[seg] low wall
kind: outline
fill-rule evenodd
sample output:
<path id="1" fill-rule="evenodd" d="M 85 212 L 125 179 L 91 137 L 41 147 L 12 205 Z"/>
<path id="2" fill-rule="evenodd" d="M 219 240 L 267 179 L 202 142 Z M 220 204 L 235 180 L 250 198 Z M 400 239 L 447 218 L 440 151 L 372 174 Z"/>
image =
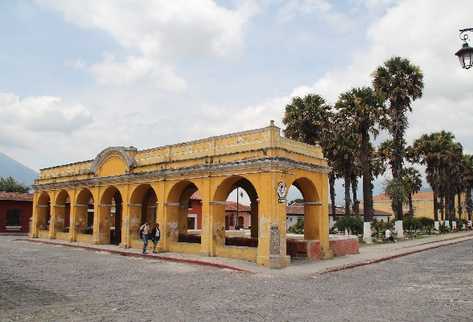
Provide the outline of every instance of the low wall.
<path id="1" fill-rule="evenodd" d="M 359 252 L 359 245 L 358 238 L 356 237 L 349 237 L 351 236 L 345 237 L 337 237 L 333 239 L 330 239 L 330 247 L 335 257 L 336 256 L 341 256 L 353 254 L 358 254 Z"/>
<path id="2" fill-rule="evenodd" d="M 293 258 L 307 258 L 313 260 L 319 260 L 321 257 L 320 241 L 316 240 L 290 239 L 286 239 L 287 254 Z M 331 237 L 330 240 L 330 247 L 335 257 L 336 256 L 342 256 L 351 254 L 355 254 L 359 253 L 359 243 L 357 237 L 345 236 L 341 237 L 337 236 Z"/>

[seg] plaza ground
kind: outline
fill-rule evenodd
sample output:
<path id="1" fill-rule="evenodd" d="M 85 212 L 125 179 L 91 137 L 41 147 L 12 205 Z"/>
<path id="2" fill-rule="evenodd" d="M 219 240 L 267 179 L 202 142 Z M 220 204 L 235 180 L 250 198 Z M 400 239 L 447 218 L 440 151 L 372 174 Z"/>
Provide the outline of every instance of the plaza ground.
<path id="1" fill-rule="evenodd" d="M 338 272 L 311 275 L 301 274 L 290 275 L 284 274 L 244 273 L 223 269 L 159 260 L 119 256 L 105 252 L 19 241 L 14 237 L 5 236 L 0 238 L 0 321 L 137 321 L 141 320 L 172 321 L 229 321 L 238 320 L 275 321 L 298 320 L 338 321 L 391 321 L 395 320 L 412 321 L 471 321 L 473 301 L 473 241 L 469 240 L 380 263 Z"/>

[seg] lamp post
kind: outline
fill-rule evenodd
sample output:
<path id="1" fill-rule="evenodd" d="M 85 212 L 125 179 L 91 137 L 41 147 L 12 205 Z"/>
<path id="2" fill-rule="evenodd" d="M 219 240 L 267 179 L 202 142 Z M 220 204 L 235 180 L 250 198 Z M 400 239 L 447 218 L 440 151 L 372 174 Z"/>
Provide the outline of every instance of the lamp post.
<path id="1" fill-rule="evenodd" d="M 473 33 L 473 28 L 464 28 L 466 29 L 461 29 L 459 30 L 460 34 L 459 36 L 462 41 L 464 41 L 462 48 L 455 53 L 455 54 L 459 59 L 462 68 L 466 69 L 470 69 L 473 65 L 473 48 L 469 46 L 468 41 L 469 38 L 468 35 L 469 32 Z"/>

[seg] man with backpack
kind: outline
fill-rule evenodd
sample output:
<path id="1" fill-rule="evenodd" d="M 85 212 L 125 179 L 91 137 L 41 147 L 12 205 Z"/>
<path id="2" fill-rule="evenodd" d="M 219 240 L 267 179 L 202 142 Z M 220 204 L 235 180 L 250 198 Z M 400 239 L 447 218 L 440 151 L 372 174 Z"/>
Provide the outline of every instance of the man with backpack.
<path id="1" fill-rule="evenodd" d="M 160 230 L 159 225 L 160 224 L 156 223 L 151 231 L 151 238 L 153 242 L 154 246 L 153 249 L 153 253 L 157 253 L 156 249 L 158 242 L 159 244 L 160 238 Z"/>
<path id="2" fill-rule="evenodd" d="M 150 237 L 150 227 L 148 223 L 146 222 L 139 228 L 140 237 L 143 241 L 143 254 L 146 254 L 146 252 L 148 241 Z"/>

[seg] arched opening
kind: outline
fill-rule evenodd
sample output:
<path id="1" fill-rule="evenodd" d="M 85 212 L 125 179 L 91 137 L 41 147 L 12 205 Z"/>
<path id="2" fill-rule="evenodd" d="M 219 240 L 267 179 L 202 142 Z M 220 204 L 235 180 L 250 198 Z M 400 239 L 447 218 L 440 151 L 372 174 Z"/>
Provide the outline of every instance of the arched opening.
<path id="1" fill-rule="evenodd" d="M 157 196 L 153 188 L 148 184 L 142 184 L 137 187 L 133 192 L 130 199 L 130 223 L 129 227 L 130 231 L 130 237 L 132 242 L 140 240 L 139 231 L 140 226 L 146 222 L 151 225 L 157 223 Z"/>
<path id="2" fill-rule="evenodd" d="M 42 192 L 39 197 L 38 200 L 38 204 L 37 208 L 38 218 L 37 227 L 40 232 L 42 231 L 46 231 L 46 233 L 49 229 L 50 222 L 51 218 L 51 200 L 49 194 L 46 192 Z"/>
<path id="3" fill-rule="evenodd" d="M 314 247 L 319 249 L 315 251 L 320 253 L 320 245 L 315 241 L 319 239 L 318 225 L 320 213 L 320 204 L 315 185 L 308 178 L 299 178 L 292 183 L 288 190 L 287 196 L 286 217 L 286 228 L 287 232 L 286 239 L 286 247 L 287 253 L 292 259 L 305 258 L 314 252 Z"/>
<path id="4" fill-rule="evenodd" d="M 201 243 L 202 206 L 201 196 L 196 185 L 189 181 L 182 181 L 173 187 L 169 195 L 167 204 L 169 239 L 171 241 L 187 243 Z"/>
<path id="5" fill-rule="evenodd" d="M 94 215 L 94 199 L 92 194 L 90 190 L 84 187 L 79 193 L 77 197 L 76 208 L 76 216 L 77 216 L 75 229 L 78 234 L 89 235 L 93 235 Z"/>
<path id="6" fill-rule="evenodd" d="M 304 231 L 304 198 L 301 191 L 295 185 L 291 185 L 288 190 L 287 196 L 286 217 L 286 228 L 287 236 L 300 238 L 303 239 Z"/>
<path id="7" fill-rule="evenodd" d="M 259 200 L 258 195 L 254 186 L 248 179 L 239 176 L 235 176 L 225 180 L 219 187 L 214 200 L 218 203 L 223 203 L 215 210 L 216 222 L 224 222 L 224 239 L 223 244 L 226 246 L 258 247 L 258 206 Z"/>
<path id="8" fill-rule="evenodd" d="M 101 210 L 99 225 L 99 238 L 101 243 L 107 243 L 117 245 L 121 244 L 122 218 L 122 197 L 120 192 L 115 186 L 110 186 L 105 191 L 102 196 L 100 204 Z"/>
<path id="9" fill-rule="evenodd" d="M 70 203 L 70 199 L 69 195 L 66 190 L 61 190 L 58 195 L 56 199 L 55 210 L 56 211 L 55 216 L 55 231 L 61 233 L 69 233 L 70 227 L 70 216 L 71 212 Z"/>

